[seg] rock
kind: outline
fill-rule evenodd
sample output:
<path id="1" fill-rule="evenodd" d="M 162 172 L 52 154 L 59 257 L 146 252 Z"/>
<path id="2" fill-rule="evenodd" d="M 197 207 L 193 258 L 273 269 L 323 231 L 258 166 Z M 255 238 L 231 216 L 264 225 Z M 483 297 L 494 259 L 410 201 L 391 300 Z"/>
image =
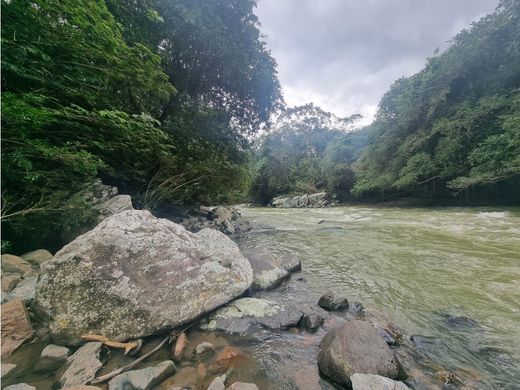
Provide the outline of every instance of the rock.
<path id="1" fill-rule="evenodd" d="M 39 267 L 42 263 L 50 260 L 54 257 L 53 256 L 50 252 L 44 249 L 37 249 L 39 250 L 32 251 L 25 254 L 21 256 L 22 258 L 31 264 Z"/>
<path id="2" fill-rule="evenodd" d="M 362 316 L 364 313 L 364 306 L 359 302 L 355 302 L 350 304 L 349 305 L 349 312 L 355 315 L 356 316 Z"/>
<path id="3" fill-rule="evenodd" d="M 228 220 L 225 221 L 220 224 L 220 231 L 224 233 L 225 234 L 231 234 L 235 233 L 235 228 L 232 222 Z"/>
<path id="4" fill-rule="evenodd" d="M 112 215 L 128 210 L 133 210 L 132 201 L 130 195 L 117 195 L 105 201 L 94 206 L 94 207 L 99 213 L 98 221 L 101 221 L 106 218 Z"/>
<path id="5" fill-rule="evenodd" d="M 411 338 L 410 339 L 415 346 L 420 349 L 429 349 L 434 348 L 438 346 L 440 342 L 440 340 L 434 337 L 428 336 L 417 335 L 413 335 L 409 337 Z"/>
<path id="6" fill-rule="evenodd" d="M 150 389 L 158 384 L 168 377 L 174 374 L 176 369 L 173 361 L 167 360 L 169 361 L 164 361 L 155 366 L 137 370 L 128 371 L 116 376 L 108 382 L 109 390 L 146 390 Z"/>
<path id="7" fill-rule="evenodd" d="M 393 379 L 398 378 L 398 363 L 392 352 L 373 326 L 363 321 L 357 320 L 351 320 L 328 332 L 321 344 L 318 356 L 318 366 L 323 375 L 342 386 L 350 386 L 350 376 L 356 373 L 372 374 L 384 376 Z"/>
<path id="8" fill-rule="evenodd" d="M 79 385 L 75 386 L 63 388 L 60 390 L 100 390 L 100 388 L 98 387 L 87 385 Z"/>
<path id="9" fill-rule="evenodd" d="M 99 204 L 107 201 L 113 197 L 117 195 L 118 191 L 117 187 L 102 184 L 101 180 L 96 180 L 89 185 L 88 184 L 86 189 L 77 194 L 82 200 L 93 205 Z"/>
<path id="10" fill-rule="evenodd" d="M 141 350 L 143 346 L 144 342 L 143 339 L 138 339 L 134 340 L 130 340 L 130 342 L 137 344 L 135 345 L 137 346 L 128 352 L 128 356 L 137 356 Z"/>
<path id="11" fill-rule="evenodd" d="M 276 302 L 258 298 L 241 298 L 231 302 L 219 309 L 201 323 L 201 329 L 210 330 L 222 330 L 231 333 L 244 333 L 254 326 L 258 325 L 269 328 L 274 329 L 286 328 L 296 326 L 302 317 L 302 311 L 292 308 L 287 308 Z"/>
<path id="12" fill-rule="evenodd" d="M 208 387 L 207 390 L 225 390 L 225 385 L 226 375 L 220 375 L 222 376 L 217 376 L 211 383 Z"/>
<path id="13" fill-rule="evenodd" d="M 258 290 L 270 289 L 276 287 L 289 277 L 289 272 L 280 266 L 274 256 L 265 249 L 263 248 L 252 248 L 250 249 L 243 249 L 242 252 L 249 261 L 253 270 L 254 280 L 252 286 L 253 289 Z"/>
<path id="14" fill-rule="evenodd" d="M 36 387 L 29 385 L 25 383 L 21 383 L 19 384 L 11 385 L 4 388 L 3 390 L 36 390 Z"/>
<path id="15" fill-rule="evenodd" d="M 319 207 L 323 207 L 327 206 L 327 192 L 319 192 L 321 193 L 310 194 L 312 195 L 305 194 L 300 196 L 288 197 L 278 197 L 273 199 L 270 204 L 272 207 L 293 208 L 299 208 L 308 207 L 312 208 Z"/>
<path id="16" fill-rule="evenodd" d="M 80 347 L 76 352 L 67 359 L 66 369 L 60 378 L 59 381 L 60 386 L 67 387 L 86 384 L 95 378 L 96 372 L 102 367 L 103 363 L 101 359 L 101 354 L 102 342 L 89 342 Z"/>
<path id="17" fill-rule="evenodd" d="M 2 318 L 1 321 L 1 355 L 2 359 L 9 357 L 15 350 L 27 340 L 31 338 L 33 334 L 31 323 L 29 319 L 28 313 L 22 300 L 17 299 L 1 305 Z"/>
<path id="18" fill-rule="evenodd" d="M 338 295 L 332 292 L 328 292 L 322 296 L 319 300 L 318 305 L 324 309 L 330 311 L 336 311 L 350 308 L 349 307 L 349 303 L 347 298 L 343 296 Z"/>
<path id="19" fill-rule="evenodd" d="M 370 374 L 366 374 L 354 373 L 350 378 L 352 385 L 352 390 L 408 390 L 408 387 L 404 383 L 393 380 L 382 376 Z"/>
<path id="20" fill-rule="evenodd" d="M 3 295 L 3 299 L 6 301 L 16 300 L 19 299 L 28 302 L 32 301 L 35 297 L 36 286 L 37 282 L 37 276 L 31 276 L 22 279 L 18 282 L 15 288 L 10 292 Z"/>
<path id="21" fill-rule="evenodd" d="M 15 369 L 17 365 L 16 364 L 2 363 L 1 364 L 0 373 L 0 377 L 5 379 L 6 378 L 8 377 L 9 372 L 10 372 Z"/>
<path id="22" fill-rule="evenodd" d="M 22 277 L 21 274 L 15 273 L 2 273 L 1 280 L 1 286 L 2 292 L 9 292 L 13 290 L 18 282 L 20 281 Z"/>
<path id="23" fill-rule="evenodd" d="M 236 382 L 234 383 L 225 390 L 258 390 L 258 388 L 256 384 L 250 383 Z"/>
<path id="24" fill-rule="evenodd" d="M 308 330 L 313 331 L 317 329 L 319 327 L 324 323 L 324 320 L 319 314 L 315 313 L 311 313 L 309 314 L 305 314 L 302 318 L 300 322 L 300 326 Z"/>
<path id="25" fill-rule="evenodd" d="M 476 321 L 468 317 L 464 316 L 456 316 L 448 314 L 443 315 L 444 318 L 446 323 L 450 326 L 455 327 L 478 327 L 479 325 Z"/>
<path id="26" fill-rule="evenodd" d="M 36 274 L 32 268 L 31 264 L 22 258 L 14 255 L 7 254 L 3 254 L 1 257 L 1 263 L 2 273 L 15 273 L 20 274 L 24 276 L 29 276 Z"/>
<path id="27" fill-rule="evenodd" d="M 228 237 L 213 229 L 205 229 L 195 234 L 186 231 L 182 226 L 165 219 L 156 218 L 147 211 L 128 210 L 114 215 L 106 219 L 95 228 L 68 244 L 56 254 L 53 260 L 43 264 L 40 274 L 34 307 L 39 314 L 48 317 L 50 331 L 54 340 L 60 344 L 73 344 L 78 342 L 81 335 L 85 333 L 101 334 L 113 340 L 122 341 L 157 334 L 191 321 L 239 296 L 250 287 L 253 280 L 252 269 L 237 247 Z"/>
<path id="28" fill-rule="evenodd" d="M 208 342 L 203 342 L 199 344 L 198 344 L 195 349 L 195 353 L 196 355 L 200 355 L 210 351 L 213 351 L 214 349 L 214 345 Z"/>
<path id="29" fill-rule="evenodd" d="M 35 371 L 45 371 L 47 372 L 55 370 L 63 365 L 67 360 L 68 355 L 70 351 L 66 347 L 50 344 L 44 348 L 40 356 L 40 360 L 35 367 Z"/>
<path id="30" fill-rule="evenodd" d="M 384 329 L 380 328 L 382 329 L 378 329 L 378 331 L 380 335 L 385 341 L 389 346 L 395 346 L 399 345 L 398 339 L 397 341 L 388 330 Z"/>
<path id="31" fill-rule="evenodd" d="M 293 254 L 289 254 L 289 255 L 282 256 L 276 259 L 276 261 L 280 267 L 284 269 L 289 272 L 301 271 L 301 262 L 298 256 Z"/>

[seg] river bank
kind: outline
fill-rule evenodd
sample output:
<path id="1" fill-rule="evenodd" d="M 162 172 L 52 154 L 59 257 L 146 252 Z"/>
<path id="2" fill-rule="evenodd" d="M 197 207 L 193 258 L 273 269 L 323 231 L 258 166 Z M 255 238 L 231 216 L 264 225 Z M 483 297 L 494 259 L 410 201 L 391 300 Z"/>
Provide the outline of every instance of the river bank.
<path id="1" fill-rule="evenodd" d="M 238 233 L 233 237 L 245 254 L 252 248 L 265 247 L 277 257 L 296 253 L 302 257 L 304 270 L 280 278 L 282 282 L 276 289 L 261 289 L 245 294 L 254 298 L 271 302 L 268 307 L 279 306 L 296 309 L 296 317 L 284 316 L 285 326 L 277 318 L 275 327 L 272 320 L 258 320 L 258 313 L 241 323 L 237 319 L 219 326 L 221 330 L 209 331 L 208 326 L 212 318 L 205 317 L 187 331 L 190 343 L 178 366 L 177 373 L 166 380 L 156 388 L 163 389 L 181 386 L 204 389 L 219 375 L 234 367 L 228 374 L 227 386 L 236 381 L 256 383 L 259 388 L 295 388 L 309 389 L 332 388 L 330 383 L 320 377 L 317 362 L 319 345 L 325 334 L 345 321 L 359 317 L 376 326 L 388 330 L 399 329 L 392 322 L 378 311 L 367 309 L 360 315 L 352 301 L 359 298 L 366 307 L 372 306 L 371 299 L 365 299 L 360 292 L 345 294 L 351 301 L 350 309 L 333 313 L 323 310 L 317 304 L 322 293 L 329 289 L 344 293 L 342 289 L 343 277 L 348 276 L 352 282 L 353 272 L 336 273 L 336 283 L 330 283 L 331 276 L 325 277 L 327 288 L 316 288 L 316 279 L 320 273 L 316 266 L 316 260 L 323 262 L 321 269 L 325 269 L 330 255 L 324 248 L 323 238 L 328 237 L 336 241 L 347 232 L 343 229 L 338 229 L 339 219 L 318 224 L 317 215 L 307 218 L 308 210 L 301 210 L 305 217 L 296 214 L 289 221 L 276 215 L 281 212 L 287 214 L 288 210 L 246 209 L 241 210 L 245 220 L 251 222 L 253 229 L 246 233 Z M 452 381 L 451 386 L 455 386 L 457 379 L 469 386 L 482 383 L 485 389 L 490 383 L 485 376 L 461 365 L 444 366 L 438 362 L 435 350 L 437 342 L 442 344 L 446 341 L 441 337 L 425 337 L 411 334 L 402 318 L 397 324 L 405 329 L 397 341 L 392 348 L 407 373 L 409 386 L 415 388 L 431 388 Z M 48 343 L 35 340 L 24 345 L 6 361 L 21 365 L 11 375 L 17 375 L 2 381 L 6 384 L 22 379 L 38 384 L 37 388 L 52 388 L 57 372 L 36 375 L 30 372 L 38 361 L 41 350 Z M 111 350 L 110 357 L 97 374 L 102 375 L 134 359 L 117 350 Z M 310 221 L 315 224 L 313 245 L 300 243 L 300 248 L 290 246 L 298 244 L 289 236 L 308 226 Z M 310 311 L 324 318 L 324 324 L 313 332 L 307 331 L 301 322 L 304 311 Z M 156 365 L 161 361 L 171 359 L 171 346 L 165 346 L 148 361 L 136 367 L 138 369 Z M 464 325 L 463 315 L 444 318 L 459 332 L 471 335 L 475 327 Z M 192 353 L 198 344 L 205 341 L 213 343 L 215 351 L 202 357 Z M 355 210 L 359 213 L 348 218 L 351 231 L 357 221 L 366 220 L 362 210 Z M 143 353 L 157 344 L 162 337 L 145 338 Z M 232 361 L 217 369 L 215 365 L 222 353 Z M 312 260 L 305 251 L 313 247 L 321 253 Z M 317 230 L 332 223 L 332 229 Z M 320 215 L 328 210 L 312 210 Z M 366 237 L 365 244 L 370 245 L 370 237 Z"/>

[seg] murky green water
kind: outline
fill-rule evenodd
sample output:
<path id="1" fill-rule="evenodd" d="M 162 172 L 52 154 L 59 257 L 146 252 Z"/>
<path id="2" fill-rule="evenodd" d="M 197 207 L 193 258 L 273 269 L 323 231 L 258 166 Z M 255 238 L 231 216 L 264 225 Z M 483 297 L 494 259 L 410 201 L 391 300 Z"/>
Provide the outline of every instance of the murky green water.
<path id="1" fill-rule="evenodd" d="M 323 209 L 286 209 L 244 208 L 241 213 L 256 226 L 264 226 L 266 230 L 256 230 L 239 239 L 241 246 L 266 246 L 279 251 L 290 251 L 299 254 L 304 264 L 303 273 L 315 291 L 337 290 L 346 293 L 351 299 L 388 313 L 391 319 L 408 333 L 437 337 L 438 343 L 427 351 L 447 368 L 468 367 L 478 370 L 490 385 L 498 389 L 520 389 L 520 209 L 507 210 L 463 208 L 414 209 L 370 207 L 340 207 Z M 478 325 L 450 323 L 446 315 L 466 316 L 476 321 Z"/>

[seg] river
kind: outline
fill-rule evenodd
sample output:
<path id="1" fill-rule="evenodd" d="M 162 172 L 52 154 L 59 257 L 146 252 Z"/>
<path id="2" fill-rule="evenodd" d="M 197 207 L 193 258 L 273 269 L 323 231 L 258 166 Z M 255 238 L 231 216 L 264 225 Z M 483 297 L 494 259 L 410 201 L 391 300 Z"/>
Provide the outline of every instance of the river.
<path id="1" fill-rule="evenodd" d="M 314 291 L 321 292 L 332 290 L 343 292 L 353 301 L 360 301 L 366 306 L 383 311 L 409 335 L 415 334 L 433 337 L 436 343 L 426 352 L 448 369 L 464 367 L 479 371 L 491 388 L 502 389 L 520 389 L 520 209 L 458 208 L 434 208 L 341 207 L 317 209 L 244 208 L 240 210 L 244 218 L 252 222 L 255 229 L 238 240 L 241 247 L 265 246 L 281 253 L 293 252 L 299 255 L 303 264 L 303 274 Z M 452 319 L 458 316 L 468 317 L 462 321 Z"/>

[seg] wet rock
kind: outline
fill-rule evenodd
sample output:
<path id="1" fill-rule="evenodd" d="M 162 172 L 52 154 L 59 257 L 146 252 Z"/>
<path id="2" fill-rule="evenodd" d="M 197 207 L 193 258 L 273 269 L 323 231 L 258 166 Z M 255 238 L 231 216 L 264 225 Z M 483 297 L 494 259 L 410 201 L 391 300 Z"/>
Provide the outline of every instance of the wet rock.
<path id="1" fill-rule="evenodd" d="M 19 384 L 11 385 L 4 388 L 3 390 L 36 390 L 36 387 L 30 385 L 25 383 L 21 383 Z"/>
<path id="2" fill-rule="evenodd" d="M 277 262 L 279 266 L 289 272 L 301 271 L 302 265 L 301 267 L 301 262 L 298 256 L 293 254 L 289 254 L 289 255 L 282 256 L 276 259 Z"/>
<path id="3" fill-rule="evenodd" d="M 350 377 L 352 384 L 352 390 L 408 390 L 408 387 L 404 383 L 393 380 L 382 376 L 370 374 L 364 374 L 356 373 Z"/>
<path id="4" fill-rule="evenodd" d="M 125 372 L 115 377 L 108 382 L 109 390 L 146 390 L 150 389 L 175 373 L 176 368 L 173 361 L 164 361 L 155 366 L 137 370 L 133 370 Z"/>
<path id="5" fill-rule="evenodd" d="M 310 314 L 305 314 L 302 318 L 300 322 L 300 326 L 308 330 L 313 331 L 315 330 L 322 325 L 323 325 L 324 321 L 324 320 L 319 314 L 315 313 L 308 313 Z"/>
<path id="6" fill-rule="evenodd" d="M 418 335 L 411 335 L 410 339 L 414 345 L 418 348 L 423 349 L 430 349 L 439 345 L 440 340 L 434 337 Z"/>
<path id="7" fill-rule="evenodd" d="M 101 359 L 101 354 L 102 342 L 89 342 L 80 347 L 76 352 L 67 359 L 66 365 L 66 369 L 59 379 L 59 384 L 63 387 L 67 387 L 86 384 L 95 378 L 96 372 L 102 367 L 103 363 Z"/>
<path id="8" fill-rule="evenodd" d="M 10 292 L 3 295 L 3 300 L 6 301 L 16 300 L 19 299 L 28 302 L 32 301 L 35 297 L 36 286 L 37 282 L 37 276 L 30 276 L 24 278 L 19 281 L 14 289 Z"/>
<path id="9" fill-rule="evenodd" d="M 289 272 L 280 266 L 274 256 L 265 249 L 263 248 L 252 248 L 250 249 L 243 249 L 242 252 L 249 261 L 253 270 L 254 279 L 253 281 L 252 288 L 256 290 L 272 289 L 280 284 L 289 277 Z"/>
<path id="10" fill-rule="evenodd" d="M 347 298 L 332 292 L 328 292 L 319 299 L 318 304 L 321 307 L 326 310 L 331 311 L 345 310 L 349 308 L 349 303 Z"/>
<path id="11" fill-rule="evenodd" d="M 42 263 L 50 260 L 54 257 L 53 256 L 50 252 L 44 249 L 39 249 L 27 253 L 21 256 L 22 258 L 31 264 L 39 267 Z"/>
<path id="12" fill-rule="evenodd" d="M 9 376 L 8 374 L 15 369 L 17 365 L 16 364 L 2 363 L 1 362 L 0 373 L 0 377 L 4 379 L 8 377 Z"/>
<path id="13" fill-rule="evenodd" d="M 9 292 L 13 290 L 21 279 L 23 275 L 16 273 L 3 273 L 1 277 L 1 286 L 2 292 Z"/>
<path id="14" fill-rule="evenodd" d="M 216 230 L 206 229 L 194 234 L 187 231 L 181 226 L 165 219 L 156 218 L 147 211 L 130 210 L 119 213 L 104 220 L 94 229 L 79 237 L 59 251 L 52 260 L 43 264 L 37 286 L 37 294 L 34 306 L 38 313 L 48 317 L 50 331 L 54 340 L 61 344 L 76 344 L 83 333 L 101 334 L 113 340 L 122 341 L 157 334 L 190 321 L 228 302 L 248 289 L 253 281 L 253 273 L 248 261 L 230 239 Z"/>
<path id="15" fill-rule="evenodd" d="M 105 201 L 95 205 L 94 207 L 99 213 L 98 220 L 101 221 L 109 216 L 114 215 L 123 211 L 129 210 L 133 210 L 132 201 L 130 195 L 117 195 Z"/>
<path id="16" fill-rule="evenodd" d="M 17 299 L 1 305 L 1 312 L 2 316 L 1 323 L 1 357 L 4 359 L 8 357 L 21 345 L 27 340 L 31 338 L 33 334 L 31 323 L 29 319 L 28 313 L 22 300 Z"/>
<path id="17" fill-rule="evenodd" d="M 211 383 L 208 387 L 207 390 L 225 390 L 225 385 L 226 375 L 220 375 L 222 376 L 217 376 Z"/>
<path id="18" fill-rule="evenodd" d="M 200 328 L 207 330 L 222 330 L 231 333 L 244 333 L 254 326 L 258 325 L 272 329 L 286 328 L 297 325 L 304 313 L 292 307 L 288 308 L 276 302 L 264 299 L 256 298 L 241 298 L 231 302 L 219 309 L 201 323 Z"/>
<path id="19" fill-rule="evenodd" d="M 40 360 L 37 364 L 35 368 L 36 371 L 52 371 L 62 366 L 67 360 L 68 355 L 70 351 L 68 348 L 56 345 L 50 344 L 44 348 L 40 356 Z"/>
<path id="20" fill-rule="evenodd" d="M 225 390 L 258 390 L 257 384 L 251 383 L 236 382 L 234 383 Z"/>
<path id="21" fill-rule="evenodd" d="M 31 264 L 22 258 L 18 256 L 7 254 L 2 254 L 1 257 L 1 263 L 2 273 L 15 273 L 20 274 L 24 276 L 30 276 L 36 274 L 32 268 Z"/>
<path id="22" fill-rule="evenodd" d="M 364 313 L 364 306 L 359 302 L 354 302 L 350 304 L 349 305 L 349 312 L 355 315 L 356 316 L 362 316 Z"/>
<path id="23" fill-rule="evenodd" d="M 351 385 L 350 376 L 356 373 L 363 373 L 379 375 L 394 379 L 398 377 L 398 363 L 392 352 L 373 326 L 363 321 L 357 320 L 352 320 L 328 332 L 321 344 L 318 356 L 318 366 L 323 375 L 340 385 L 349 387 Z"/>
<path id="24" fill-rule="evenodd" d="M 389 346 L 395 346 L 399 345 L 398 339 L 397 341 L 388 330 L 384 329 L 378 329 L 378 331 L 381 336 Z"/>
<path id="25" fill-rule="evenodd" d="M 214 345 L 208 342 L 203 342 L 199 344 L 198 344 L 195 349 L 195 353 L 196 355 L 200 355 L 210 351 L 213 351 L 214 349 Z"/>
<path id="26" fill-rule="evenodd" d="M 478 327 L 479 325 L 476 321 L 468 317 L 464 316 L 456 316 L 448 314 L 444 314 L 446 315 L 443 315 L 445 321 L 449 326 L 456 327 Z"/>
<path id="27" fill-rule="evenodd" d="M 248 359 L 240 350 L 234 347 L 228 346 L 223 349 L 217 356 L 214 363 L 210 368 L 214 371 L 225 371 L 231 368 L 241 364 L 247 361 Z"/>

